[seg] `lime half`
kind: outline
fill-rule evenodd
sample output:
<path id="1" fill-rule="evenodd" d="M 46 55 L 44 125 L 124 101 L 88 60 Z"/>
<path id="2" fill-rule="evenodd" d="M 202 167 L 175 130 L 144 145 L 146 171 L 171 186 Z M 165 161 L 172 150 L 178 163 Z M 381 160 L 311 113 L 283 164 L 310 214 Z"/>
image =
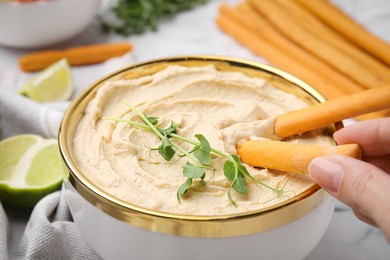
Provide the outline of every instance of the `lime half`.
<path id="1" fill-rule="evenodd" d="M 21 88 L 20 93 L 38 102 L 44 102 L 65 101 L 70 99 L 73 93 L 74 87 L 70 67 L 66 59 L 62 59 L 48 67 L 39 73 L 28 82 Z"/>
<path id="2" fill-rule="evenodd" d="M 32 207 L 44 196 L 60 188 L 65 171 L 56 139 L 46 139 L 36 135 L 18 135 L 5 139 L 0 142 L 0 199 L 3 204 L 8 206 L 22 208 Z"/>

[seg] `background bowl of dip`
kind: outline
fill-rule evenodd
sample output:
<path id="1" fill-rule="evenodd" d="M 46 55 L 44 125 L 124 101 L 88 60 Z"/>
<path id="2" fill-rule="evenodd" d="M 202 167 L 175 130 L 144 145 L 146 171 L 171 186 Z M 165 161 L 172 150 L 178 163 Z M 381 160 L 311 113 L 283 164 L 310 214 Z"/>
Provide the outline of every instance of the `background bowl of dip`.
<path id="1" fill-rule="evenodd" d="M 17 48 L 23 48 L 27 49 L 36 48 L 41 48 L 57 44 L 70 39 L 76 36 L 85 30 L 95 19 L 100 7 L 100 0 L 85 0 L 81 1 L 75 0 L 39 0 L 28 2 L 18 1 L 0 1 L 0 45 Z"/>
<path id="2" fill-rule="evenodd" d="M 88 166 L 100 163 L 86 158 L 76 158 L 77 149 L 91 150 L 95 143 L 94 139 L 89 140 L 89 135 L 93 136 L 92 131 L 85 134 L 86 143 L 80 146 L 76 138 L 79 134 L 81 122 L 87 117 L 95 102 L 97 96 L 102 95 L 111 102 L 118 102 L 110 93 L 102 94 L 107 82 L 145 78 L 142 85 L 154 81 L 148 78 L 175 65 L 185 69 L 211 66 L 215 69 L 215 73 L 226 72 L 238 73 L 254 79 L 264 80 L 280 91 L 293 95 L 308 105 L 325 101 L 324 97 L 312 87 L 291 75 L 272 67 L 243 59 L 214 56 L 190 56 L 166 58 L 138 64 L 119 71 L 99 80 L 79 95 L 72 103 L 64 116 L 59 135 L 60 149 L 69 172 L 65 180 L 66 196 L 75 222 L 86 241 L 101 256 L 106 259 L 236 259 L 244 257 L 246 259 L 303 259 L 317 244 L 325 232 L 333 214 L 334 205 L 332 199 L 315 183 L 309 184 L 305 189 L 291 195 L 282 201 L 276 201 L 263 207 L 241 212 L 236 210 L 210 214 L 181 212 L 180 207 L 171 211 L 163 207 L 147 206 L 128 201 L 123 197 L 111 191 L 111 186 L 122 185 L 112 181 L 105 189 L 100 184 L 109 176 L 94 181 L 88 171 L 80 165 L 86 162 Z M 327 139 L 335 129 L 333 125 L 326 128 L 322 133 Z M 95 124 L 103 111 L 94 111 L 95 118 L 90 122 Z M 148 96 L 146 91 L 143 96 Z M 278 99 L 279 95 L 272 98 Z"/>

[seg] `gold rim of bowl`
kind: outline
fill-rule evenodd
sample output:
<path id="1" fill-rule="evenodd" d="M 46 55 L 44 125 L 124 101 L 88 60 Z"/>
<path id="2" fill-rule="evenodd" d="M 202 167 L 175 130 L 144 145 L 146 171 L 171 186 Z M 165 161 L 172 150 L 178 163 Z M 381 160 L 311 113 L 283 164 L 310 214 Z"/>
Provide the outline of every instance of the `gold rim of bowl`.
<path id="1" fill-rule="evenodd" d="M 281 203 L 259 210 L 237 214 L 210 216 L 184 215 L 155 211 L 126 202 L 111 195 L 98 187 L 85 176 L 78 168 L 72 155 L 72 140 L 78 124 L 83 115 L 86 105 L 93 97 L 100 86 L 107 81 L 128 78 L 135 78 L 152 74 L 165 68 L 170 65 L 197 66 L 212 64 L 218 69 L 224 71 L 240 71 L 250 76 L 264 78 L 276 87 L 295 94 L 310 103 L 324 102 L 325 98 L 311 86 L 293 76 L 274 67 L 243 59 L 237 58 L 207 55 L 197 56 L 174 57 L 144 62 L 122 69 L 99 80 L 86 89 L 73 101 L 63 117 L 59 133 L 59 145 L 62 156 L 69 173 L 64 181 L 69 181 L 78 193 L 98 209 L 119 220 L 140 228 L 156 232 L 187 237 L 208 238 L 220 238 L 253 234 L 266 231 L 292 222 L 310 212 L 324 201 L 327 195 L 318 185 L 314 184 L 307 190 Z"/>

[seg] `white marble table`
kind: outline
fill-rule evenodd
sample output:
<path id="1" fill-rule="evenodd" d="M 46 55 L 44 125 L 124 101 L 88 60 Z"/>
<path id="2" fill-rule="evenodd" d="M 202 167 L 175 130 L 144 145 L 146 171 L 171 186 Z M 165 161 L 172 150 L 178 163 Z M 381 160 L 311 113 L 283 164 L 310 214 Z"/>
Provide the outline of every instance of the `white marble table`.
<path id="1" fill-rule="evenodd" d="M 128 40 L 133 43 L 135 47 L 132 56 L 134 63 L 162 57 L 195 54 L 213 54 L 240 57 L 265 62 L 262 58 L 255 55 L 221 32 L 216 26 L 214 22 L 221 1 L 215 0 L 206 5 L 181 14 L 173 19 L 166 20 L 161 23 L 157 32 L 150 32 L 125 38 L 114 35 L 106 35 L 100 31 L 98 22 L 93 23 L 83 34 L 71 40 L 56 47 L 61 48 L 96 42 L 108 42 L 120 40 Z M 348 260 L 357 259 L 374 259 L 378 260 L 385 259 L 390 259 L 390 246 L 379 230 L 368 225 L 356 219 L 351 210 L 347 207 L 337 202 L 334 216 L 325 235 L 316 247 L 305 259 L 310 260 L 344 259 Z M 390 7 L 387 0 L 358 0 L 333 0 L 339 5 L 379 36 L 390 42 Z M 19 241 L 29 216 L 30 212 L 6 209 L 10 223 L 11 247 Z M 0 46 L 0 77 L 8 72 L 17 70 L 17 58 L 28 51 L 25 50 L 17 50 Z M 80 81 L 89 84 L 96 79 L 84 79 Z M 87 85 L 79 85 L 75 87 L 80 90 Z M 232 0 L 224 2 L 235 3 L 239 1 Z"/>

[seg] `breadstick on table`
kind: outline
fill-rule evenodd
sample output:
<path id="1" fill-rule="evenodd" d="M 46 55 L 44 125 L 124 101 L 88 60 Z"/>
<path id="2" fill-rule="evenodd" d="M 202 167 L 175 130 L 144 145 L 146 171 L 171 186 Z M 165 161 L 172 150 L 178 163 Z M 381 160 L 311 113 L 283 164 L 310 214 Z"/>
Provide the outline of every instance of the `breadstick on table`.
<path id="1" fill-rule="evenodd" d="M 363 91 L 350 95 L 341 97 L 327 101 L 323 103 L 316 104 L 307 108 L 297 110 L 282 114 L 277 117 L 274 123 L 274 133 L 278 136 L 282 138 L 301 133 L 311 130 L 326 126 L 333 123 L 349 118 L 375 111 L 390 108 L 390 86 L 384 86 Z"/>
<path id="2" fill-rule="evenodd" d="M 335 68 L 367 88 L 377 87 L 375 86 L 383 85 L 384 81 L 380 77 L 369 70 L 362 64 L 352 59 L 341 51 L 309 33 L 293 21 L 292 21 L 288 10 L 284 10 L 281 6 L 272 0 L 264 0 L 260 1 L 254 0 L 250 0 L 250 2 L 255 8 L 255 9 L 266 17 L 285 35 L 306 49 L 313 54 L 317 56 L 333 66 Z"/>
<path id="3" fill-rule="evenodd" d="M 263 17 L 250 6 L 247 2 L 242 2 L 235 10 L 223 4 L 220 9 L 221 14 L 236 20 L 245 27 L 253 29 L 253 33 L 260 35 L 268 42 L 277 48 L 277 50 L 282 51 L 287 55 L 295 59 L 300 62 L 309 69 L 326 79 L 332 86 L 326 89 L 321 89 L 321 92 L 328 97 L 330 96 L 335 97 L 340 96 L 337 89 L 341 89 L 346 94 L 350 94 L 358 92 L 364 89 L 364 87 L 353 81 L 335 69 L 331 66 L 315 56 L 312 55 L 295 43 L 285 37 L 281 34 Z M 336 91 L 336 94 L 329 94 Z"/>
<path id="4" fill-rule="evenodd" d="M 52 50 L 36 52 L 22 56 L 19 60 L 19 64 L 22 70 L 28 72 L 41 70 L 59 60 L 65 58 L 68 60 L 69 64 L 73 66 L 88 65 L 103 62 L 111 58 L 121 56 L 128 52 L 130 52 L 133 48 L 131 44 L 127 42 L 121 42 L 119 43 L 111 43 L 90 45 L 71 48 L 64 50 Z"/>
<path id="5" fill-rule="evenodd" d="M 231 17 L 227 17 L 225 14 L 221 14 L 216 20 L 216 22 L 223 31 L 231 36 L 257 54 L 263 57 L 279 68 L 300 78 L 310 84 L 314 86 L 328 98 L 333 98 L 349 94 L 344 90 L 337 88 L 319 73 L 317 73 L 303 64 L 297 59 L 290 56 L 282 50 L 271 44 L 262 37 L 238 22 Z"/>
<path id="6" fill-rule="evenodd" d="M 335 154 L 347 156 L 355 158 L 360 158 L 361 154 L 360 147 L 356 144 L 348 144 L 336 146 L 324 146 L 305 144 L 301 144 L 278 141 L 270 140 L 251 140 L 242 142 L 237 145 L 237 151 L 240 156 L 240 160 L 245 163 L 254 166 L 294 173 L 307 173 L 309 164 L 314 158 L 325 155 Z"/>
<path id="7" fill-rule="evenodd" d="M 327 24 L 354 43 L 372 55 L 386 64 L 390 66 L 390 45 L 374 35 L 331 3 L 329 1 L 319 0 L 315 1 L 311 0 L 295 0 L 305 7 Z"/>
<path id="8" fill-rule="evenodd" d="M 286 0 L 274 0 L 291 14 L 291 19 L 292 19 L 303 28 L 320 39 L 332 45 L 343 52 L 351 58 L 364 65 L 368 69 L 377 75 L 385 81 L 390 83 L 390 68 L 348 40 L 337 31 L 328 26 L 312 13 L 296 1 Z"/>

